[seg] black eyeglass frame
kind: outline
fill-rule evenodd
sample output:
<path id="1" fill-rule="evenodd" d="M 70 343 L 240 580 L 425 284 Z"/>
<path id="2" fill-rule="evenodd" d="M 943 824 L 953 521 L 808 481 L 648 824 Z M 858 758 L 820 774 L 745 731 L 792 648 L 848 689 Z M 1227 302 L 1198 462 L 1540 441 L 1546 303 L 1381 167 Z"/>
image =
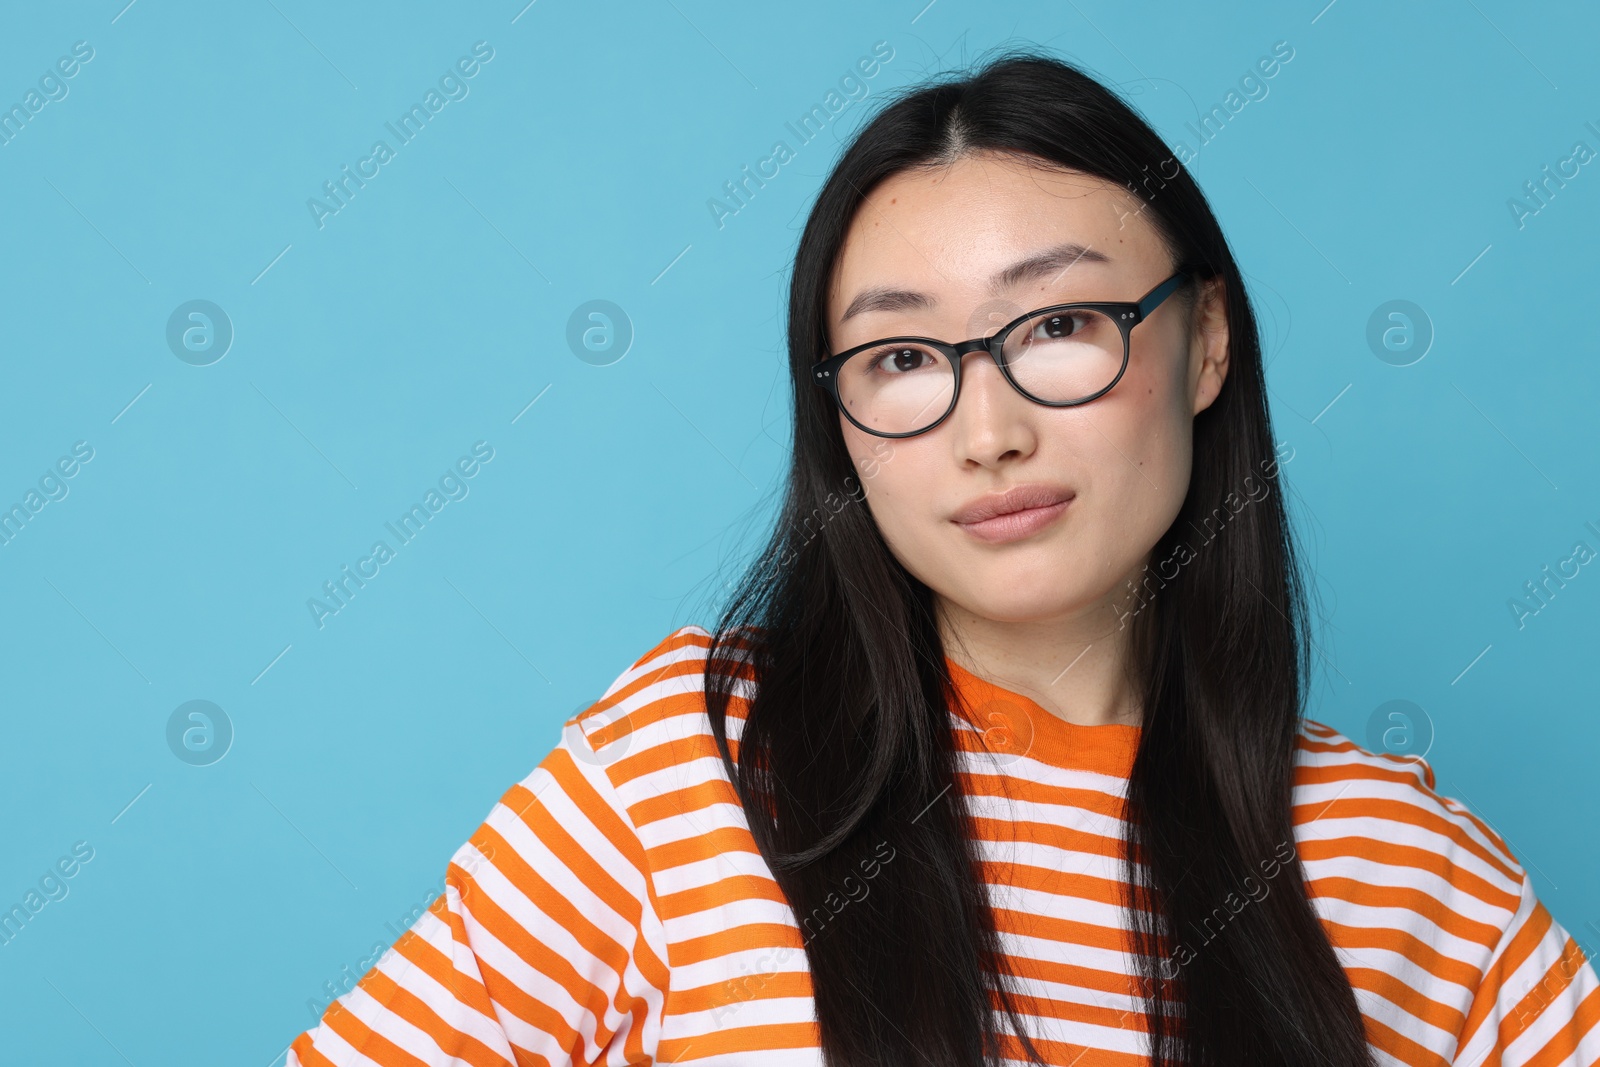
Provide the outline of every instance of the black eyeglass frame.
<path id="1" fill-rule="evenodd" d="M 1118 302 L 1080 302 L 1052 305 L 1025 313 L 986 337 L 974 338 L 954 344 L 927 337 L 897 336 L 875 340 L 821 360 L 812 367 L 814 384 L 829 391 L 841 413 L 853 424 L 867 433 L 886 438 L 903 438 L 916 436 L 936 428 L 954 411 L 960 393 L 963 356 L 972 352 L 987 351 L 1012 387 L 1028 400 L 1049 407 L 1077 406 L 1093 401 L 1114 387 L 1126 371 L 1131 349 L 1131 329 L 1146 318 L 1169 296 L 1189 279 L 1190 271 L 1179 270 L 1136 301 Z M 1019 326 L 1040 316 L 1080 309 L 1091 310 L 1107 314 L 1119 328 L 1124 342 L 1123 362 L 1111 382 L 1095 393 L 1068 401 L 1047 401 L 1029 394 L 1014 377 L 1006 361 L 1003 346 L 1010 333 Z M 896 433 L 883 432 L 864 425 L 850 414 L 838 392 L 838 371 L 847 360 L 867 350 L 904 342 L 912 342 L 930 347 L 946 356 L 952 365 L 955 382 L 949 406 L 937 419 L 921 429 Z"/>

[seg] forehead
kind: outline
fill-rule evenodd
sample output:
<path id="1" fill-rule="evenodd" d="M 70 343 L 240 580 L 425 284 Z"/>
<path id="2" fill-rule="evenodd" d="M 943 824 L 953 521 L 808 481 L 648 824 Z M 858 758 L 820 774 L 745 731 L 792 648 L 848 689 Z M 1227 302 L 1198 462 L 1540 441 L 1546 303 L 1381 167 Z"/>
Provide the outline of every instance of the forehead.
<path id="1" fill-rule="evenodd" d="M 901 171 L 876 186 L 855 213 L 835 265 L 828 298 L 828 321 L 835 327 L 852 297 L 869 286 L 888 286 L 927 293 L 941 312 L 962 301 L 968 306 L 991 297 L 990 279 L 1022 258 L 1052 246 L 1073 241 L 1109 258 L 1085 257 L 1065 269 L 1055 281 L 1057 287 L 1096 286 L 1123 278 L 1146 278 L 1161 270 L 1169 255 L 1141 209 L 1145 204 L 1134 192 L 1106 180 L 1012 154 L 968 154 L 950 165 Z"/>

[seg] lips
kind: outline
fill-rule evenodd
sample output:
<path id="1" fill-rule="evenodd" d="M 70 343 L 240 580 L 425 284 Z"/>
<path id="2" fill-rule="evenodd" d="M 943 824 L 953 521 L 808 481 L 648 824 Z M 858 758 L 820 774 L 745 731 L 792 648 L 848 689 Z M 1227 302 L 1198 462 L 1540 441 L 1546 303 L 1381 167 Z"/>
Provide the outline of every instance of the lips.
<path id="1" fill-rule="evenodd" d="M 1040 508 L 1048 508 L 1071 500 L 1075 495 L 1075 491 L 1065 486 L 1031 483 L 999 493 L 992 493 L 969 502 L 952 515 L 952 521 L 964 525 L 979 523 L 1004 515 Z"/>
<path id="2" fill-rule="evenodd" d="M 1058 521 L 1071 505 L 1076 492 L 1064 486 L 1035 483 L 1016 487 L 1003 493 L 994 493 L 972 500 L 951 518 L 968 536 L 984 544 L 999 545 L 1028 540 Z"/>

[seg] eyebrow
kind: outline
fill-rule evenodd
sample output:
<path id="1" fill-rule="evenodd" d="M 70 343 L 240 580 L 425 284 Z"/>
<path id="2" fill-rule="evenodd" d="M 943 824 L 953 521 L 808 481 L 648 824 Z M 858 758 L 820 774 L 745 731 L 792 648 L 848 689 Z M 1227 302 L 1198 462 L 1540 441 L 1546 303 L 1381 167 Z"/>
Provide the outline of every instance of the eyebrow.
<path id="1" fill-rule="evenodd" d="M 1112 261 L 1108 255 L 1076 242 L 1066 242 L 1043 250 L 1013 264 L 998 272 L 990 279 L 989 290 L 996 295 L 1021 283 L 1061 272 L 1079 262 L 1108 264 Z M 840 319 L 841 323 L 856 315 L 872 311 L 930 310 L 936 302 L 935 298 L 922 292 L 875 285 L 859 292 L 847 307 Z"/>

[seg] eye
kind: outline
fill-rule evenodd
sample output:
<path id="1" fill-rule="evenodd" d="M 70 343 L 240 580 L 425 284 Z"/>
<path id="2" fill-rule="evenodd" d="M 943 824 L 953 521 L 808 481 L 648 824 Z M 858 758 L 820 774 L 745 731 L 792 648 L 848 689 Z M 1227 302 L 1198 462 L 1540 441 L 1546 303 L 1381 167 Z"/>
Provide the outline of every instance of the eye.
<path id="1" fill-rule="evenodd" d="M 926 370 L 937 365 L 940 359 L 937 353 L 917 345 L 895 344 L 863 354 L 868 373 L 894 376 Z"/>
<path id="2" fill-rule="evenodd" d="M 1064 339 L 1084 331 L 1094 316 L 1091 312 L 1075 311 L 1043 316 L 1034 322 L 1031 329 L 1027 331 L 1026 342 L 1035 342 Z"/>

